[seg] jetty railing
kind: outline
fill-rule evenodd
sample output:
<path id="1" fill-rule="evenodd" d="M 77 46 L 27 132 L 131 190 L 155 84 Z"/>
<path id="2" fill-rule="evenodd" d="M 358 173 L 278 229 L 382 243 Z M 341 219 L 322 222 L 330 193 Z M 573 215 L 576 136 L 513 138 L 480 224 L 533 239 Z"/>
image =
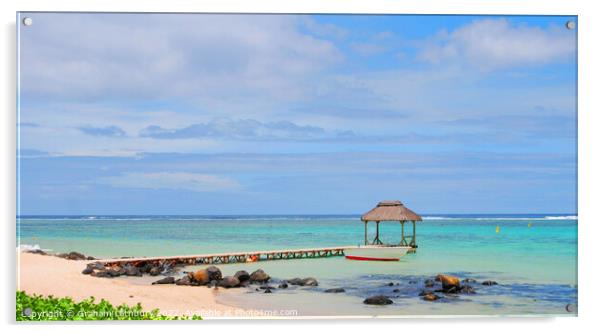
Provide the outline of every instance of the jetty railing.
<path id="1" fill-rule="evenodd" d="M 181 256 L 149 257 L 109 259 L 98 260 L 106 266 L 122 266 L 128 264 L 139 266 L 143 265 L 147 263 L 154 264 L 187 265 L 218 264 L 242 263 L 272 260 L 301 259 L 322 258 L 338 256 L 344 256 L 344 250 L 354 246 L 345 246 L 343 247 L 315 248 L 311 249 L 298 249 L 276 250 L 230 253 L 208 254 Z"/>

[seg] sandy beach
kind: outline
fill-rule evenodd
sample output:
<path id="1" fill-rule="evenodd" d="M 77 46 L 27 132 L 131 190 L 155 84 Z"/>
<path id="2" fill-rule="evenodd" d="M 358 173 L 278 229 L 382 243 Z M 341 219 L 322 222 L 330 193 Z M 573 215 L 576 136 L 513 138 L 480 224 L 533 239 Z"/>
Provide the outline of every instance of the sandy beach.
<path id="1" fill-rule="evenodd" d="M 227 290 L 202 287 L 194 287 L 167 285 L 138 284 L 122 279 L 117 278 L 113 279 L 99 278 L 81 274 L 82 271 L 90 261 L 80 261 L 68 260 L 49 255 L 42 255 L 22 252 L 17 254 L 17 289 L 32 294 L 60 297 L 72 297 L 76 302 L 94 296 L 97 300 L 106 299 L 114 305 L 127 304 L 131 306 L 141 302 L 145 311 L 157 308 L 164 314 L 172 316 L 200 314 L 204 318 L 234 316 L 239 309 L 221 304 L 216 301 L 217 294 L 221 292 L 237 292 L 233 290 Z"/>

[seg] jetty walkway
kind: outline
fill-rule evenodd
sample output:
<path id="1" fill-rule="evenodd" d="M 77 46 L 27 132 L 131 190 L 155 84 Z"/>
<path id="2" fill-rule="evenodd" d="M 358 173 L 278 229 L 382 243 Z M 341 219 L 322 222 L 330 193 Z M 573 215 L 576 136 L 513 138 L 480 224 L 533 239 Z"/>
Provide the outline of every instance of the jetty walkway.
<path id="1" fill-rule="evenodd" d="M 207 254 L 180 256 L 148 257 L 111 259 L 98 260 L 106 266 L 122 266 L 129 264 L 136 266 L 140 266 L 146 264 L 162 265 L 166 264 L 171 265 L 191 265 L 214 264 L 244 263 L 271 260 L 323 258 L 337 256 L 344 256 L 344 250 L 355 246 L 344 246 L 342 247 L 316 248 L 308 249 L 293 249 L 279 250 L 257 251 L 230 253 Z"/>

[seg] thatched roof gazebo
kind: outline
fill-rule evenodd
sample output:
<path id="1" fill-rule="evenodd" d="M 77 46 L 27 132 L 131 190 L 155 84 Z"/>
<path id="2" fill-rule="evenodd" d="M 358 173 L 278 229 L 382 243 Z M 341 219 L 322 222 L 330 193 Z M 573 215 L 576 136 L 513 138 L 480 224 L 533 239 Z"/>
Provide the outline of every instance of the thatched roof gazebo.
<path id="1" fill-rule="evenodd" d="M 379 237 L 379 223 L 383 221 L 399 221 L 401 225 L 401 240 L 398 246 L 410 246 L 416 249 L 416 232 L 415 223 L 422 220 L 421 216 L 404 206 L 401 202 L 396 200 L 394 201 L 380 201 L 377 206 L 368 212 L 364 214 L 361 218 L 365 225 L 365 245 L 368 245 L 368 235 L 367 228 L 368 222 L 376 222 L 376 236 L 370 245 L 383 245 L 383 243 Z M 413 231 L 411 236 L 405 236 L 404 231 L 404 224 L 407 222 L 412 222 Z"/>

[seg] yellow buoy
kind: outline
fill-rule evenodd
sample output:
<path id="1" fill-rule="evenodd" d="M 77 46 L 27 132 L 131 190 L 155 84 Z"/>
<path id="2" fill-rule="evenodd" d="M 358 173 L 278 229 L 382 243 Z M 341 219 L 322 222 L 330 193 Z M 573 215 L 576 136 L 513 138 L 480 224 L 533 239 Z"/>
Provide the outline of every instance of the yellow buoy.
<path id="1" fill-rule="evenodd" d="M 530 221 L 528 224 L 528 228 L 531 228 L 532 224 Z"/>
<path id="2" fill-rule="evenodd" d="M 500 231 L 500 227 L 498 226 L 500 225 L 496 226 L 496 233 L 499 233 Z"/>

